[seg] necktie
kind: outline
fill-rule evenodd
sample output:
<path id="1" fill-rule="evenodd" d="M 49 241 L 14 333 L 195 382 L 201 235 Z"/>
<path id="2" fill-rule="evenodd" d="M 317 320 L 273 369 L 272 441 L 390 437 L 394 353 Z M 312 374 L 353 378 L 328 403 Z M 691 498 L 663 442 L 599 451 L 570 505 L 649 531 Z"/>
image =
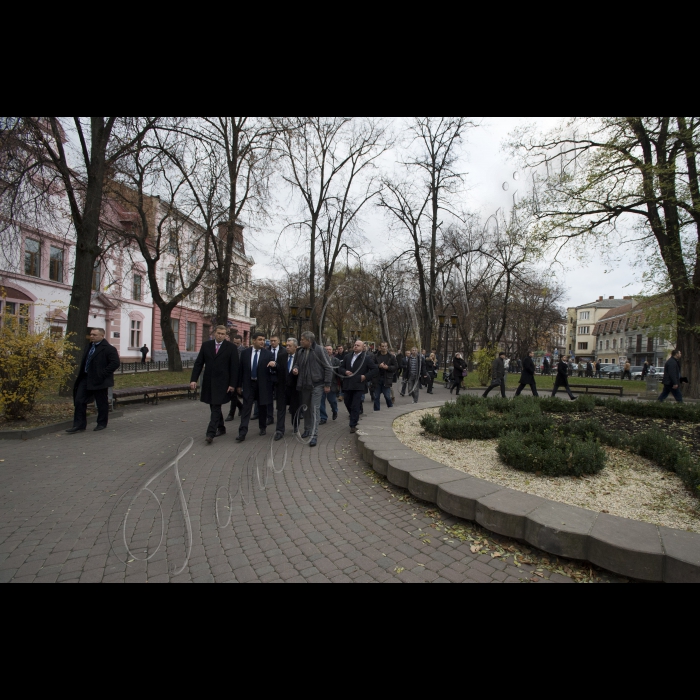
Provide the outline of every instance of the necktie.
<path id="1" fill-rule="evenodd" d="M 219 350 L 220 352 L 221 345 L 217 344 L 216 349 L 216 353 L 218 356 Z"/>
<path id="2" fill-rule="evenodd" d="M 93 357 L 96 351 L 96 345 L 93 344 L 93 345 L 88 355 L 87 361 L 86 363 L 85 372 L 88 374 L 91 363 Z"/>
<path id="3" fill-rule="evenodd" d="M 259 351 L 256 351 L 255 353 L 253 365 L 252 370 L 252 379 L 256 380 L 257 378 L 258 380 L 258 357 Z"/>
<path id="4" fill-rule="evenodd" d="M 293 368 L 294 360 L 294 356 L 290 356 L 289 358 L 288 371 L 291 374 Z"/>

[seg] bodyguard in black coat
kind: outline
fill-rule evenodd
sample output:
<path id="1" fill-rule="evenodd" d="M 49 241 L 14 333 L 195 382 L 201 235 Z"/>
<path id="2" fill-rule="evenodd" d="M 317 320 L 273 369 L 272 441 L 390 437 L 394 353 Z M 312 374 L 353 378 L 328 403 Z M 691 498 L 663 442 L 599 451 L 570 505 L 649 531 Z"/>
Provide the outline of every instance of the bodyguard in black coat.
<path id="1" fill-rule="evenodd" d="M 567 357 L 563 357 L 557 367 L 557 375 L 555 381 L 552 397 L 556 396 L 559 388 L 565 388 L 571 400 L 574 401 L 578 398 L 574 396 L 569 385 L 569 365 L 567 362 Z"/>
<path id="2" fill-rule="evenodd" d="M 207 432 L 206 442 L 210 445 L 216 437 L 220 437 L 226 434 L 222 410 L 222 406 L 229 404 L 236 387 L 239 373 L 239 355 L 236 347 L 226 339 L 227 335 L 227 329 L 221 326 L 216 329 L 215 340 L 204 342 L 194 367 L 191 379 L 191 385 L 195 389 L 203 370 L 204 374 L 201 393 L 201 401 L 211 406 L 211 419 Z"/>
<path id="3" fill-rule="evenodd" d="M 343 383 L 344 402 L 350 415 L 350 425 L 351 433 L 355 433 L 359 423 L 362 404 L 362 396 L 368 393 L 368 383 L 380 374 L 372 355 L 364 351 L 364 345 L 363 341 L 357 341 L 353 350 L 346 355 L 337 371 L 346 378 Z"/>
<path id="4" fill-rule="evenodd" d="M 74 387 L 74 427 L 66 432 L 72 435 L 87 430 L 87 407 L 89 403 L 96 402 L 98 410 L 97 426 L 95 432 L 103 431 L 107 428 L 109 412 L 108 390 L 114 386 L 114 374 L 120 366 L 120 359 L 117 350 L 105 340 L 105 332 L 100 329 L 91 330 L 90 337 L 91 343 L 83 355 L 78 375 Z"/>
<path id="5" fill-rule="evenodd" d="M 243 408 L 239 436 L 236 442 L 244 442 L 246 438 L 254 404 L 258 403 L 260 436 L 266 435 L 268 406 L 273 403 L 273 388 L 277 379 L 273 353 L 265 348 L 265 335 L 256 333 L 252 340 L 253 346 L 245 350 L 240 358 L 240 365 L 237 385 L 238 391 L 243 397 Z"/>
<path id="6" fill-rule="evenodd" d="M 536 367 L 533 359 L 535 354 L 531 351 L 528 356 L 522 361 L 523 368 L 519 387 L 516 393 L 516 398 L 521 395 L 526 386 L 530 386 L 532 392 L 535 397 L 538 397 L 538 393 L 535 379 Z"/>

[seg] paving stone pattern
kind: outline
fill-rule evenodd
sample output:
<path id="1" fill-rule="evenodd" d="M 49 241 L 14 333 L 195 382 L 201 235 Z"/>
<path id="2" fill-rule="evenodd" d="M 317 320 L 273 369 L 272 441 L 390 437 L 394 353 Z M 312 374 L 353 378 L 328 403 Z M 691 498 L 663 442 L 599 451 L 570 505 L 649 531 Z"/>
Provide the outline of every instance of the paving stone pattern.
<path id="1" fill-rule="evenodd" d="M 209 409 L 201 404 L 183 401 L 129 411 L 111 423 L 108 432 L 74 436 L 52 435 L 23 443 L 0 443 L 0 542 L 0 582 L 27 583 L 282 583 L 449 583 L 520 583 L 524 574 L 486 556 L 474 556 L 467 544 L 445 542 L 434 536 L 427 545 L 418 536 L 433 524 L 422 504 L 398 499 L 405 493 L 393 487 L 386 490 L 363 461 L 356 438 L 350 435 L 344 406 L 338 421 L 322 427 L 319 448 L 312 449 L 288 438 L 287 465 L 279 475 L 267 472 L 272 433 L 265 439 L 253 433 L 241 447 L 235 443 L 236 428 L 207 448 L 203 440 Z M 178 466 L 192 530 L 192 550 L 187 560 L 189 537 L 173 469 L 168 470 L 129 506 L 134 495 L 175 456 L 182 438 L 195 437 L 194 449 Z M 285 442 L 274 448 L 275 469 L 280 470 L 284 462 Z M 372 425 L 373 411 L 368 400 L 363 426 Z M 572 582 L 568 578 L 544 572 L 551 582 Z M 439 395 L 422 399 L 449 398 L 444 389 L 436 389 Z M 445 516 L 446 526 L 460 521 Z"/>

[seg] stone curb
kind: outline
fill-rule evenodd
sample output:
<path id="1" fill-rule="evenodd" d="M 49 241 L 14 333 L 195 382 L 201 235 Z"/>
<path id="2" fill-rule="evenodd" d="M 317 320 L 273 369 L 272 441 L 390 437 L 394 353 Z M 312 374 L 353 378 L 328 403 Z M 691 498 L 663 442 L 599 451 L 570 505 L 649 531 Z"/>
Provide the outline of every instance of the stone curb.
<path id="1" fill-rule="evenodd" d="M 71 429 L 73 426 L 73 420 L 65 422 L 28 430 L 24 431 L 0 431 L 0 440 L 20 440 L 25 441 L 46 435 Z M 123 410 L 109 413 L 109 421 L 118 418 L 123 417 L 124 413 Z M 96 416 L 88 416 L 88 426 L 96 423 Z"/>
<path id="2" fill-rule="evenodd" d="M 618 575 L 649 582 L 682 583 L 700 583 L 700 534 L 678 531 L 645 523 L 593 512 L 512 490 L 468 475 L 427 458 L 413 451 L 397 439 L 392 427 L 396 419 L 416 411 L 441 407 L 444 402 L 417 405 L 382 413 L 366 429 L 361 426 L 357 436 L 363 459 L 394 485 L 408 490 L 417 498 L 436 505 L 448 514 L 474 522 L 497 534 L 526 542 L 536 548 L 559 557 L 589 562 Z"/>

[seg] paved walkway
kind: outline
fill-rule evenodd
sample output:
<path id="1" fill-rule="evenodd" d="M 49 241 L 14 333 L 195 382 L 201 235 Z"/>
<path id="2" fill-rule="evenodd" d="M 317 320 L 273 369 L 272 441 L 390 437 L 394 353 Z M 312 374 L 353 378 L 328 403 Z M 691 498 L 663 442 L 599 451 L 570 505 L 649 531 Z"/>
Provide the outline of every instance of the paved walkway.
<path id="1" fill-rule="evenodd" d="M 378 479 L 358 455 L 355 440 L 349 433 L 344 406 L 338 421 L 321 428 L 320 446 L 313 450 L 289 438 L 286 467 L 284 441 L 270 451 L 271 437 L 259 438 L 256 430 L 242 447 L 234 443 L 236 429 L 207 448 L 203 440 L 209 410 L 205 405 L 181 401 L 133 410 L 113 421 L 107 433 L 72 436 L 54 435 L 24 443 L 0 443 L 0 582 L 162 583 L 169 582 L 418 582 L 515 583 L 530 579 L 570 582 L 566 577 L 523 565 L 517 568 L 499 560 L 473 554 L 468 543 L 448 540 L 434 529 L 440 515 Z M 169 469 L 143 490 L 151 478 L 173 460 L 183 439 L 194 437 L 194 446 L 179 463 L 180 492 L 174 467 Z M 448 391 L 436 387 L 436 395 L 421 400 L 449 399 Z M 367 402 L 365 424 L 372 424 L 372 406 Z M 458 524 L 457 520 L 444 517 L 443 525 Z"/>

